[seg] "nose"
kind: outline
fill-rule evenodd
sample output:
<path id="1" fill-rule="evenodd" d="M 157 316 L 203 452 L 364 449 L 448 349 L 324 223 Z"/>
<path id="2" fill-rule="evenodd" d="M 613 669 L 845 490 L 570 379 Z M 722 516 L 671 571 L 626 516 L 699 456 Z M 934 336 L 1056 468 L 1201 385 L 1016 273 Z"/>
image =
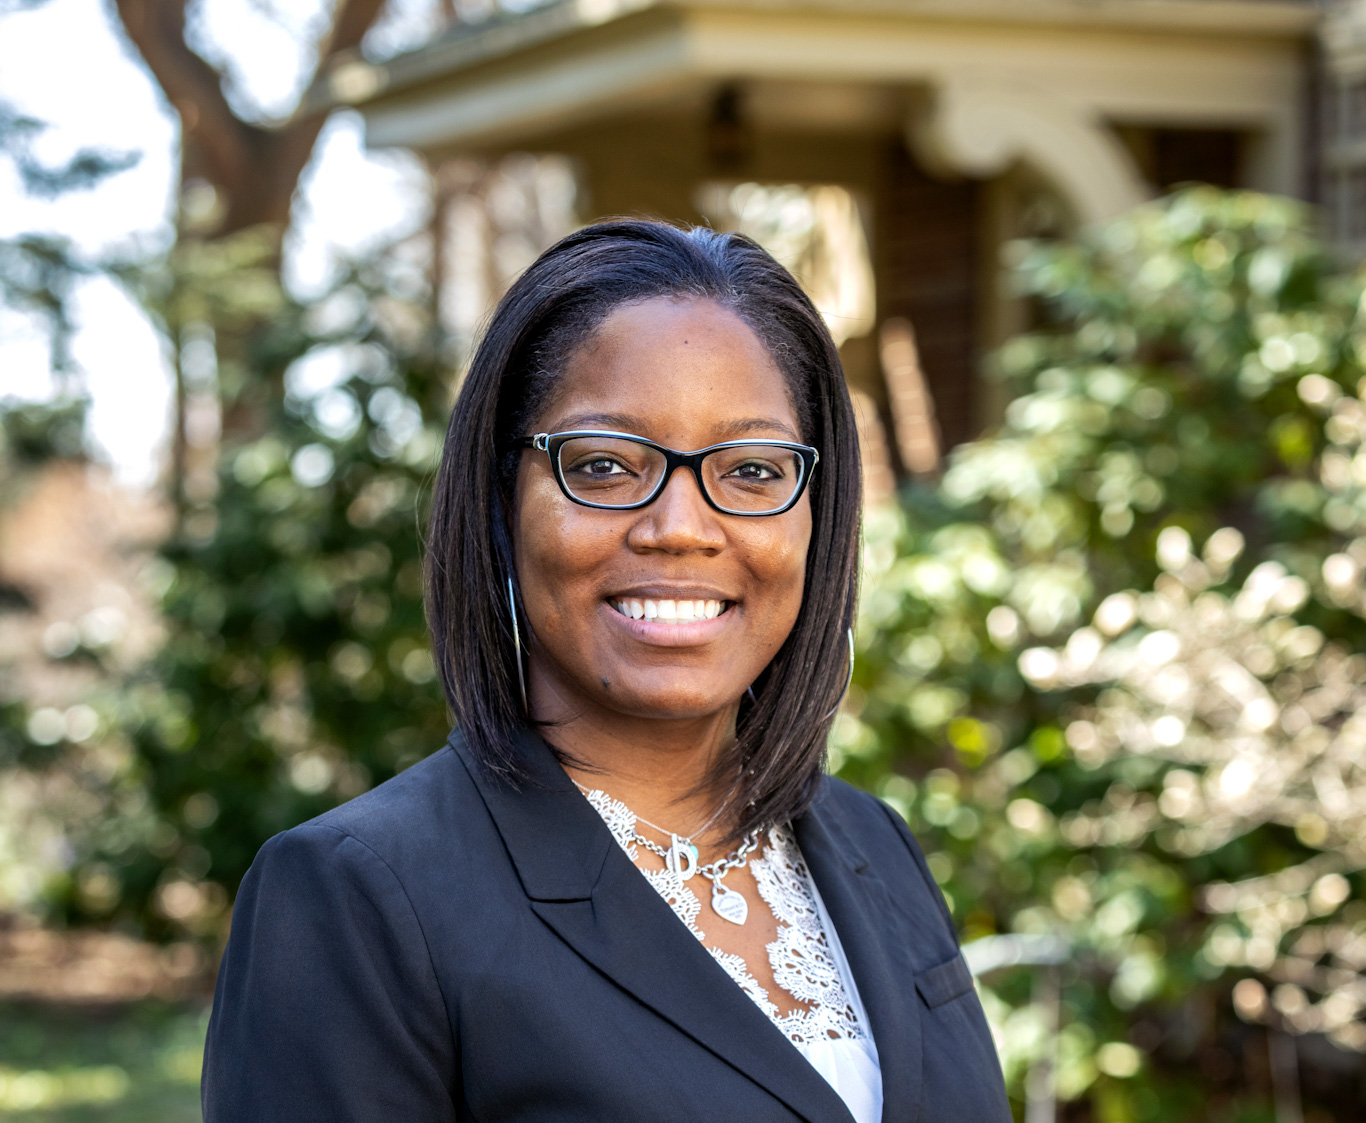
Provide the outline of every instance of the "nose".
<path id="1" fill-rule="evenodd" d="M 717 553 L 725 544 L 724 531 L 717 513 L 707 503 L 694 473 L 685 467 L 678 467 L 654 502 L 639 512 L 640 516 L 628 531 L 627 544 L 634 550 L 641 552 L 656 551 L 673 554 L 682 554 L 698 552 Z"/>

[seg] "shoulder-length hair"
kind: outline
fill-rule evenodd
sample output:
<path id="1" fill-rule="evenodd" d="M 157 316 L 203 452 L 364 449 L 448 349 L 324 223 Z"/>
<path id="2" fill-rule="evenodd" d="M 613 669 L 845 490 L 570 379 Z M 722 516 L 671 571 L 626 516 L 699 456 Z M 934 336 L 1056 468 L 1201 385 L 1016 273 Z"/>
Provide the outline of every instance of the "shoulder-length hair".
<path id="1" fill-rule="evenodd" d="M 452 411 L 434 493 L 427 540 L 426 603 L 437 671 L 453 714 L 471 751 L 489 771 L 515 784 L 526 778 L 517 743 L 528 725 L 519 684 L 507 579 L 515 574 L 511 525 L 519 451 L 512 445 L 537 415 L 569 358 L 615 308 L 657 297 L 709 299 L 740 316 L 764 344 L 788 383 L 805 441 L 818 448 L 821 460 L 808 488 L 813 516 L 802 606 L 792 632 L 742 703 L 736 741 L 715 765 L 712 790 L 727 793 L 720 818 L 734 839 L 757 827 L 791 820 L 807 808 L 825 765 L 830 715 L 847 681 L 849 651 L 846 636 L 855 608 L 861 491 L 857 430 L 838 352 L 820 315 L 793 276 L 752 240 L 703 228 L 681 229 L 658 222 L 629 220 L 600 223 L 581 229 L 545 251 L 510 288 L 492 316 Z"/>

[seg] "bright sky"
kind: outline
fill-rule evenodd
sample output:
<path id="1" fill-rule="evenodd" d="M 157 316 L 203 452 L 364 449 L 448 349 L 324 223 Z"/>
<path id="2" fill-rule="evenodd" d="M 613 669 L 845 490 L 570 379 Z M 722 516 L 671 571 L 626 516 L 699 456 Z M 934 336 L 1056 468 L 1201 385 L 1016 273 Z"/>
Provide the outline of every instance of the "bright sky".
<path id="1" fill-rule="evenodd" d="M 43 201 L 26 197 L 11 166 L 0 160 L 0 239 L 32 231 L 65 235 L 91 257 L 168 245 L 179 139 L 177 121 L 101 0 L 48 0 L 34 8 L 0 16 L 0 101 L 49 125 L 34 143 L 34 155 L 57 167 L 83 147 L 140 152 L 139 164 L 90 190 Z M 365 153 L 360 118 L 347 112 L 331 119 L 306 171 L 287 248 L 286 279 L 300 293 L 325 285 L 334 261 L 414 228 L 422 218 L 426 190 L 420 163 L 408 153 Z M 110 281 L 83 282 L 74 305 L 79 328 L 73 353 L 92 398 L 91 437 L 125 482 L 139 486 L 153 483 L 165 453 L 171 380 L 161 339 L 135 305 Z M 202 0 L 191 9 L 195 48 L 228 71 L 230 95 L 237 110 L 260 120 L 287 112 L 307 79 L 311 59 L 300 43 L 308 43 L 325 13 L 325 0 Z M 0 305 L 0 395 L 43 400 L 55 391 L 45 342 L 30 323 Z M 420 39 L 431 17 L 425 0 L 391 0 L 392 13 L 366 44 L 388 52 Z"/>

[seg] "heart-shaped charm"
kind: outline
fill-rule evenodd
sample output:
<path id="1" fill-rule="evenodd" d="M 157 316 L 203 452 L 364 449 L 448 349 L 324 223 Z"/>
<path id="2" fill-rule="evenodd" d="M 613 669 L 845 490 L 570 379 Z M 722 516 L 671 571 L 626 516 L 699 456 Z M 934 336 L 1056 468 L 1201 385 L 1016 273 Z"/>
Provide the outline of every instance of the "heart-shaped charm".
<path id="1" fill-rule="evenodd" d="M 737 925 L 743 925 L 747 919 L 748 905 L 743 895 L 716 882 L 713 886 L 712 903 L 713 911 L 723 919 Z"/>

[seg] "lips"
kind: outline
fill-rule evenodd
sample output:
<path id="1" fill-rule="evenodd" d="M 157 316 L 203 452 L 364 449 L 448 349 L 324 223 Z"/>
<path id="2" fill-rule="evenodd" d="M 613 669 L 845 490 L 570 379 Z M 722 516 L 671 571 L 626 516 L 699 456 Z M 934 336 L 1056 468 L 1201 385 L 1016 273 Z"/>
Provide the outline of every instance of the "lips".
<path id="1" fill-rule="evenodd" d="M 625 618 L 663 624 L 690 624 L 698 621 L 714 619 L 723 614 L 731 607 L 732 602 L 714 599 L 696 599 L 632 597 L 612 597 L 607 601 L 615 611 Z"/>

